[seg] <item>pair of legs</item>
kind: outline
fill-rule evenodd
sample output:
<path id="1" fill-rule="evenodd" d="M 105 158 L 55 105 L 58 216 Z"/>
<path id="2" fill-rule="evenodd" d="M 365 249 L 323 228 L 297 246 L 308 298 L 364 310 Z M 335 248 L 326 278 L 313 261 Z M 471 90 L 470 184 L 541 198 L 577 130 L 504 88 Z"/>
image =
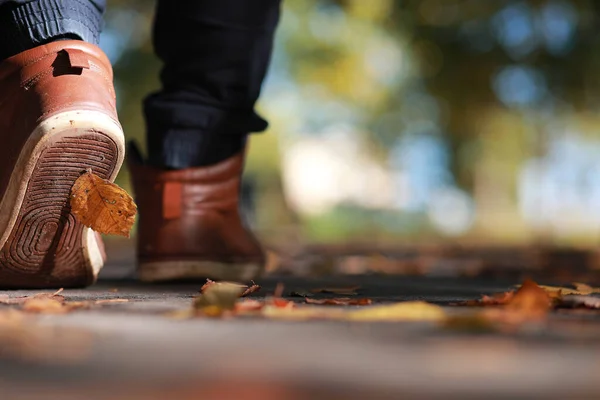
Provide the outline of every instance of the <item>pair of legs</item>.
<path id="1" fill-rule="evenodd" d="M 189 277 L 248 278 L 256 274 L 264 261 L 262 249 L 240 221 L 238 210 L 239 185 L 247 134 L 264 130 L 268 124 L 253 111 L 269 62 L 275 29 L 279 18 L 280 0 L 206 0 L 180 1 L 158 0 L 153 32 L 153 43 L 157 55 L 164 63 L 161 75 L 162 90 L 147 97 L 143 106 L 146 119 L 148 154 L 146 161 L 133 149 L 129 158 L 140 215 L 138 253 L 141 277 L 148 280 L 173 279 Z M 124 144 L 116 116 L 110 64 L 97 46 L 106 2 L 101 0 L 0 0 L 0 136 L 4 141 L 7 155 L 2 163 L 0 218 L 0 286 L 26 287 L 82 285 L 93 282 L 103 258 L 100 240 L 73 219 L 68 207 L 69 186 L 83 168 L 92 168 L 108 179 L 114 179 L 123 159 Z"/>

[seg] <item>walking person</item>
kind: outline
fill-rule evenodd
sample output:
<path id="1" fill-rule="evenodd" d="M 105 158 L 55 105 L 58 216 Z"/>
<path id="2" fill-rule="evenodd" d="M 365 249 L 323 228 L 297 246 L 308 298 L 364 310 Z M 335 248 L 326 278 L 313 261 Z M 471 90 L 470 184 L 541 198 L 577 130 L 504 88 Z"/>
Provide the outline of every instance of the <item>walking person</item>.
<path id="1" fill-rule="evenodd" d="M 206 0 L 180 1 L 158 0 L 153 30 L 153 46 L 163 64 L 160 90 L 148 96 L 143 104 L 147 135 L 147 159 L 132 143 L 128 157 L 139 214 L 137 253 L 140 279 L 154 281 L 194 278 L 246 280 L 257 276 L 264 266 L 264 253 L 258 241 L 243 223 L 238 210 L 240 182 L 249 133 L 263 131 L 268 123 L 253 110 L 271 57 L 273 39 L 280 12 L 280 0 Z M 89 168 L 104 179 L 114 180 L 125 157 L 125 139 L 117 116 L 111 64 L 98 45 L 106 0 L 0 0 L 0 136 L 3 140 L 0 159 L 0 286 L 18 288 L 73 287 L 93 284 L 105 260 L 101 238 L 74 218 L 69 209 L 70 188 L 81 173 Z"/>

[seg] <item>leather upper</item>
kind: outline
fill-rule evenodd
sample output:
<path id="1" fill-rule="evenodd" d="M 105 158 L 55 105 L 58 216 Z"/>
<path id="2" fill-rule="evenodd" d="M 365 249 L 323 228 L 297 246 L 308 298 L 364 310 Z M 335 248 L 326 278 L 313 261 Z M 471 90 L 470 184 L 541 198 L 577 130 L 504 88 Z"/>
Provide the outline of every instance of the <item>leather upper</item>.
<path id="1" fill-rule="evenodd" d="M 115 94 L 113 86 L 112 68 L 108 59 L 98 47 L 82 41 L 54 41 L 53 42 L 18 54 L 5 60 L 0 63 L 0 137 L 3 143 L 0 149 L 0 196 L 4 193 L 20 151 L 25 142 L 41 120 L 48 118 L 57 113 L 72 110 L 100 110 L 117 121 Z"/>
<path id="2" fill-rule="evenodd" d="M 139 214 L 138 237 L 138 257 L 141 262 L 168 261 L 214 261 L 227 263 L 246 262 L 264 262 L 264 254 L 258 241 L 245 226 L 240 216 L 239 207 L 240 182 L 244 163 L 244 152 L 217 164 L 210 166 L 168 171 L 130 162 L 130 166 Z"/>

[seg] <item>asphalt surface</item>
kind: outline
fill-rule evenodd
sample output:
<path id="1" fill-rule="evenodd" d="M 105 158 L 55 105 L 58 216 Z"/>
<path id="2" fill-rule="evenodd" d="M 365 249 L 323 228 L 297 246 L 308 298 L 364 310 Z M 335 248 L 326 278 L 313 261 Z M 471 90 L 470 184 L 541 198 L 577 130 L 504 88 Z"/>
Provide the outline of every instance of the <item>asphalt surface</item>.
<path id="1" fill-rule="evenodd" d="M 374 323 L 320 320 L 302 321 L 280 321 L 257 318 L 210 319 L 202 318 L 183 320 L 172 318 L 173 311 L 188 310 L 202 283 L 156 285 L 142 284 L 133 279 L 133 262 L 125 258 L 108 266 L 98 284 L 88 289 L 66 290 L 62 293 L 69 300 L 126 299 L 130 301 L 59 315 L 37 315 L 27 319 L 22 333 L 17 338 L 0 336 L 0 399 L 235 399 L 338 399 L 472 398 L 575 399 L 600 398 L 600 311 L 561 311 L 553 313 L 545 323 L 537 323 L 509 333 L 448 330 L 433 322 L 380 322 Z M 465 310 L 448 305 L 458 301 L 477 298 L 482 294 L 509 290 L 516 282 L 491 279 L 358 275 L 312 278 L 274 276 L 258 281 L 262 288 L 254 297 L 272 294 L 278 282 L 284 284 L 284 294 L 319 287 L 360 286 L 358 297 L 367 297 L 378 303 L 423 300 L 444 306 L 448 313 L 461 313 Z M 32 295 L 40 291 L 9 291 L 0 293 L 15 296 Z M 303 302 L 302 298 L 290 297 L 294 301 Z"/>

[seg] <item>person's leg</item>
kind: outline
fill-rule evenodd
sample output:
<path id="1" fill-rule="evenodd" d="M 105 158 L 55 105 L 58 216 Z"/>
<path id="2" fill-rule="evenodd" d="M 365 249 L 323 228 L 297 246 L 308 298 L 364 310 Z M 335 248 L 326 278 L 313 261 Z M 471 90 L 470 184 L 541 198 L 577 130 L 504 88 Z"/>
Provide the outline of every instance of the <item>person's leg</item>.
<path id="1" fill-rule="evenodd" d="M 182 3 L 159 0 L 154 31 L 154 42 L 157 53 L 164 63 L 161 79 L 162 89 L 146 99 L 144 106 L 147 125 L 149 158 L 145 166 L 139 157 L 135 162 L 135 152 L 130 153 L 132 174 L 139 210 L 138 249 L 138 269 L 141 279 L 149 281 L 189 278 L 204 278 L 238 280 L 253 279 L 264 267 L 264 253 L 259 243 L 243 223 L 238 209 L 247 133 L 265 130 L 268 123 L 255 113 L 254 108 L 270 59 L 274 34 L 279 17 L 280 0 L 200 0 Z"/>
<path id="2" fill-rule="evenodd" d="M 29 1 L 0 1 L 0 62 L 0 206 L 0 287 L 27 288 L 84 286 L 93 283 L 104 261 L 101 242 L 94 232 L 77 221 L 70 208 L 71 188 L 81 173 L 89 169 L 104 179 L 114 179 L 121 165 L 124 155 L 124 137 L 117 118 L 111 66 L 105 54 L 94 44 L 98 39 L 103 2 L 97 0 Z"/>
<path id="3" fill-rule="evenodd" d="M 274 34 L 279 17 L 280 0 L 200 0 L 185 2 L 176 2 L 169 0 L 158 0 L 153 40 L 156 52 L 164 64 L 161 76 L 162 90 L 148 97 L 145 103 L 147 125 L 149 160 L 150 164 L 158 167 L 179 168 L 209 165 L 229 157 L 243 149 L 246 133 L 265 130 L 268 123 L 255 113 L 254 108 L 270 59 Z"/>
<path id="4" fill-rule="evenodd" d="M 94 44 L 98 44 L 102 23 L 102 17 L 106 4 L 106 0 L 0 0 L 0 60 L 7 58 L 40 45 L 63 39 L 71 39 L 82 40 Z"/>

